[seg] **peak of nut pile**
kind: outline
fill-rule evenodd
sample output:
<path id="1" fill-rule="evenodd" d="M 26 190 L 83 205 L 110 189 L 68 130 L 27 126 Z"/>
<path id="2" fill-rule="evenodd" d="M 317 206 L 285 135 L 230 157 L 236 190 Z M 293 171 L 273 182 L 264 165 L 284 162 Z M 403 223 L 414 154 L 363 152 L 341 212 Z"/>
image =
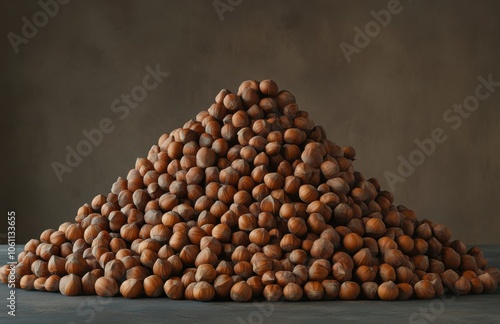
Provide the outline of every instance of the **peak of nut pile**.
<path id="1" fill-rule="evenodd" d="M 284 89 L 280 91 L 273 80 L 242 82 L 236 94 L 224 89 L 215 97 L 215 103 L 179 128 L 161 136 L 145 158 L 139 158 L 126 178 L 118 178 L 108 195 L 99 195 L 79 209 L 74 222 L 66 222 L 57 229 L 47 229 L 36 239 L 30 240 L 20 254 L 12 276 L 10 266 L 1 267 L 0 276 L 4 283 L 11 281 L 18 287 L 74 295 L 123 296 L 127 298 L 167 296 L 172 299 L 249 301 L 258 297 L 270 301 L 327 300 L 436 298 L 447 291 L 456 294 L 476 294 L 495 291 L 500 280 L 500 270 L 488 266 L 481 250 L 475 247 L 469 249 L 459 240 L 451 240 L 450 230 L 444 225 L 418 219 L 412 210 L 394 204 L 393 194 L 382 189 L 377 179 L 365 177 L 352 166 L 357 152 L 350 146 L 342 147 L 327 139 L 324 128 L 314 124 L 307 112 L 300 110 L 293 95 Z"/>

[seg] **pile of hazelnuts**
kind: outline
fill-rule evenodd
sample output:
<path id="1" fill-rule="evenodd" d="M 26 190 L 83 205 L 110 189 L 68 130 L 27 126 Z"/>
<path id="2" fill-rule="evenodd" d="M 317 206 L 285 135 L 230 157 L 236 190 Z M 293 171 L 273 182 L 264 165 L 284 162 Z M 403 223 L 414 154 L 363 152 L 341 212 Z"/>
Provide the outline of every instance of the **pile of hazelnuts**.
<path id="1" fill-rule="evenodd" d="M 299 110 L 294 96 L 271 80 L 257 81 L 242 82 L 236 94 L 224 88 L 215 96 L 215 103 L 179 128 L 161 136 L 157 145 L 152 146 L 146 158 L 138 158 L 134 167 L 125 178 L 118 178 L 107 195 L 100 195 L 78 209 L 75 221 L 61 224 L 58 229 L 47 229 L 36 239 L 30 240 L 19 255 L 14 274 L 8 265 L 1 268 L 0 279 L 5 283 L 14 275 L 16 287 L 73 295 L 122 296 L 126 298 L 163 297 L 203 301 L 230 299 L 243 302 L 258 299 L 273 301 L 379 299 L 383 300 L 430 299 L 448 292 L 455 294 L 476 294 L 495 291 L 500 280 L 500 269 L 488 266 L 481 250 L 476 247 L 467 248 L 463 242 L 451 239 L 450 230 L 444 225 L 417 219 L 415 212 L 403 206 L 395 206 L 392 192 L 383 190 L 376 178 L 367 179 L 352 166 L 357 152 L 350 146 L 342 147 L 327 139 L 323 127 L 315 125 L 307 112 Z"/>

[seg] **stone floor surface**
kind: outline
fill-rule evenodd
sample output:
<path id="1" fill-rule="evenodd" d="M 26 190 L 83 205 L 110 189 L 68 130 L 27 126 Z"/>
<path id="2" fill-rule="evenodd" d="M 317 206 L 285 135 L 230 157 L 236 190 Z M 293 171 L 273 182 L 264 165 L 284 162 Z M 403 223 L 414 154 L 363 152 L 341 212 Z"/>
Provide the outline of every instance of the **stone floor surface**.
<path id="1" fill-rule="evenodd" d="M 0 283 L 0 299 L 3 304 L 0 308 L 0 323 L 62 323 L 66 324 L 87 323 L 236 323 L 240 324 L 281 323 L 339 323 L 348 322 L 383 323 L 500 323 L 500 289 L 491 294 L 459 296 L 447 295 L 441 298 L 432 300 L 417 300 L 386 302 L 380 301 L 326 301 L 282 302 L 272 303 L 261 301 L 248 303 L 224 302 L 205 302 L 171 300 L 165 297 L 156 299 L 146 298 L 129 300 L 121 297 L 103 298 L 96 296 L 86 296 L 66 297 L 60 294 L 16 289 L 16 318 L 8 315 L 7 301 L 9 290 L 6 285 Z M 500 246 L 496 245 L 481 246 L 490 265 L 500 267 Z M 0 265 L 7 261 L 7 248 L 3 244 L 0 248 Z M 23 246 L 17 246 L 19 252 Z"/>

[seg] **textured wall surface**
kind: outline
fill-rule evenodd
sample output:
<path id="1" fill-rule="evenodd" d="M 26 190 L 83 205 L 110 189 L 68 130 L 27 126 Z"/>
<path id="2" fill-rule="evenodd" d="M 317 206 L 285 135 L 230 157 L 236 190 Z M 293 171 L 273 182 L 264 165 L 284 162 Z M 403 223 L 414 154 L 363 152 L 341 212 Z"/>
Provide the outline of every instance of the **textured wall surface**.
<path id="1" fill-rule="evenodd" d="M 219 0 L 219 14 L 211 1 L 70 1 L 45 21 L 37 1 L 11 1 L 2 3 L 0 29 L 5 36 L 1 42 L 2 144 L 1 168 L 2 172 L 1 211 L 16 210 L 17 238 L 19 243 L 38 236 L 45 228 L 57 228 L 60 223 L 74 219 L 77 208 L 99 193 L 107 194 L 117 176 L 125 176 L 137 157 L 144 156 L 160 135 L 182 125 L 211 104 L 220 88 L 236 89 L 242 80 L 271 78 L 295 94 L 301 109 L 309 111 L 314 121 L 327 129 L 328 137 L 340 145 L 353 145 L 358 153 L 355 167 L 367 177 L 378 177 L 385 188 L 395 188 L 396 201 L 417 211 L 418 216 L 447 224 L 455 237 L 469 243 L 500 243 L 498 201 L 500 190 L 500 86 L 494 82 L 500 81 L 500 1 L 402 1 L 398 4 L 390 1 L 281 1 Z M 97 128 L 106 117 L 111 124 L 98 145 L 59 181 L 52 167 L 54 160 L 65 164 L 68 146 L 74 149 L 85 138 L 82 132 Z M 111 104 L 143 82 L 147 66 L 169 73 L 134 109 Z M 385 22 L 377 23 L 371 10 L 393 12 L 390 17 L 381 15 Z M 480 77 L 493 80 L 476 93 Z M 23 25 L 35 19 L 39 26 L 36 32 Z M 400 158 L 419 165 L 402 168 Z M 415 141 L 428 143 L 422 154 Z M 358 35 L 367 26 L 369 36 Z M 2 221 L 0 232 L 5 233 L 6 222 Z"/>

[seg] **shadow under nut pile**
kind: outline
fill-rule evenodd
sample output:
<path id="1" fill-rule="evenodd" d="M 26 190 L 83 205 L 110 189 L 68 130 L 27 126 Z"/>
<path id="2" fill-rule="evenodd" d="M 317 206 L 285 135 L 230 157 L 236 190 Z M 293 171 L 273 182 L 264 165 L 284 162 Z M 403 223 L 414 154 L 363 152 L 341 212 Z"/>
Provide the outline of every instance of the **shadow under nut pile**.
<path id="1" fill-rule="evenodd" d="M 386 300 L 427 299 L 438 297 L 448 291 L 455 294 L 477 294 L 495 291 L 500 280 L 500 269 L 488 266 L 481 250 L 452 239 L 449 228 L 426 219 L 419 220 L 414 211 L 395 203 L 393 193 L 382 189 L 376 178 L 367 178 L 354 168 L 355 150 L 351 146 L 342 147 L 327 139 L 324 128 L 314 124 L 307 112 L 300 110 L 293 95 L 270 80 L 259 81 L 243 81 L 236 94 L 224 89 L 218 93 L 213 104 L 181 127 L 161 136 L 157 145 L 153 145 L 145 158 L 138 158 L 134 167 L 125 178 L 118 178 L 107 195 L 100 195 L 78 209 L 75 221 L 61 224 L 58 229 L 47 229 L 36 239 L 30 240 L 18 257 L 17 265 L 4 265 L 0 272 L 1 280 L 24 289 L 57 292 L 70 296 L 77 295 L 123 296 L 127 298 L 167 296 L 172 299 L 248 301 L 261 298 L 271 301 L 378 299 Z"/>

